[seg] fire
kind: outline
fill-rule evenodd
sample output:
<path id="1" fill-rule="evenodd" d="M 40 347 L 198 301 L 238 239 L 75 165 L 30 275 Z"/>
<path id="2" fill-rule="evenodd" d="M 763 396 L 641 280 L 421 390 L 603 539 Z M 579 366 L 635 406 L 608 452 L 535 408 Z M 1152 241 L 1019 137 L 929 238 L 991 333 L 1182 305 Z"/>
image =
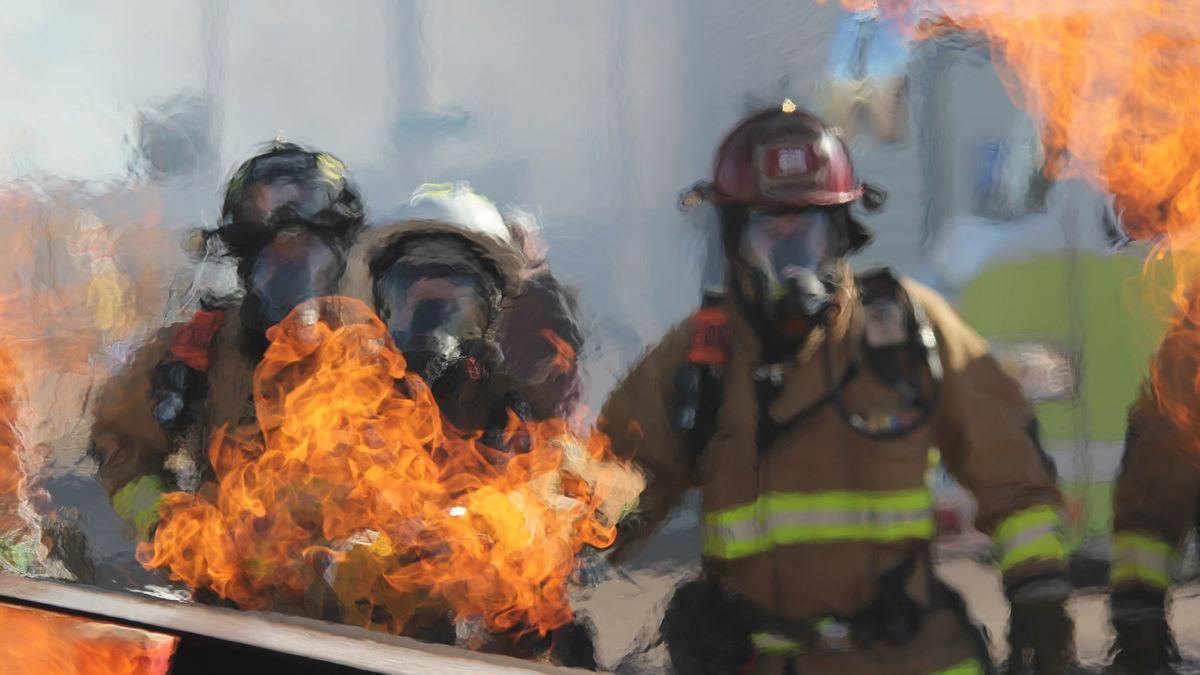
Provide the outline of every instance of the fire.
<path id="1" fill-rule="evenodd" d="M 575 555 L 585 544 L 601 549 L 613 543 L 619 511 L 641 491 L 640 475 L 613 458 L 603 435 L 578 436 L 561 420 L 526 425 L 513 416 L 506 437 L 525 452 L 500 453 L 443 428 L 436 403 L 424 382 L 405 373 L 405 363 L 376 316 L 361 302 L 343 298 L 327 298 L 304 304 L 268 333 L 271 344 L 254 375 L 255 404 L 261 429 L 229 429 L 210 445 L 210 457 L 219 481 L 199 494 L 168 494 L 154 541 L 139 548 L 139 559 L 150 568 L 168 568 L 172 577 L 252 609 L 310 606 L 333 593 L 345 621 L 398 633 L 448 609 L 462 620 L 481 622 L 495 632 L 532 629 L 544 633 L 572 619 L 566 591 Z"/>
<path id="2" fill-rule="evenodd" d="M 920 5 L 915 37 L 936 38 L 942 31 L 953 29 L 975 32 L 985 38 L 1010 97 L 1040 123 L 1052 178 L 1084 178 L 1101 190 L 1116 195 L 1126 232 L 1138 240 L 1167 236 L 1173 249 L 1194 243 L 1200 219 L 1200 98 L 1194 94 L 1200 73 L 1200 5 L 1149 0 L 933 0 Z M 911 0 L 871 2 L 840 0 L 845 8 L 861 12 L 868 4 L 889 15 L 912 14 Z"/>
<path id="3" fill-rule="evenodd" d="M 1113 196 L 1125 230 L 1132 238 L 1156 240 L 1159 252 L 1150 262 L 1169 261 L 1176 279 L 1170 295 L 1181 315 L 1157 354 L 1151 370 L 1151 383 L 1162 410 L 1180 429 L 1194 429 L 1200 384 L 1196 379 L 1200 341 L 1196 328 L 1196 282 L 1200 257 L 1200 98 L 1195 92 L 1200 79 L 1200 5 L 1149 0 L 1077 0 L 1073 2 L 974 0 L 945 1 L 939 4 L 957 27 L 984 33 L 1010 96 L 1040 123 L 1051 178 L 1081 178 Z M 1190 454 L 1200 453 L 1200 439 L 1192 438 Z"/>
<path id="4" fill-rule="evenodd" d="M 544 329 L 540 332 L 555 349 L 555 356 L 553 360 L 554 367 L 561 373 L 569 373 L 574 367 L 576 356 L 575 349 L 554 331 L 549 329 Z"/>
<path id="5" fill-rule="evenodd" d="M 1125 231 L 1132 238 L 1154 241 L 1156 247 L 1146 271 L 1159 262 L 1169 263 L 1174 279 L 1171 298 L 1180 315 L 1162 346 L 1151 371 L 1152 386 L 1164 412 L 1182 429 L 1194 429 L 1200 400 L 1200 381 L 1195 378 L 1200 360 L 1200 306 L 1196 305 L 1200 274 L 1200 64 L 1200 3 L 1156 0 L 933 0 L 919 4 L 919 15 L 910 11 L 910 0 L 880 0 L 882 12 L 907 16 L 917 38 L 935 38 L 944 30 L 972 31 L 986 39 L 998 72 L 1011 98 L 1039 123 L 1049 178 L 1080 178 L 1113 197 Z M 1196 438 L 1190 451 L 1200 455 L 1200 438 Z M 841 0 L 846 7 L 863 3 Z"/>
<path id="6" fill-rule="evenodd" d="M 53 675 L 162 675 L 168 672 L 178 639 L 171 636 L 36 609 L 0 604 L 0 624 L 5 628 L 0 634 L 0 660 L 7 672 Z"/>
<path id="7" fill-rule="evenodd" d="M 15 368 L 7 353 L 0 352 L 0 535 L 28 534 L 26 521 L 18 514 L 27 496 L 26 489 L 25 473 L 19 452 L 19 444 L 14 427 L 16 416 L 15 395 Z"/>

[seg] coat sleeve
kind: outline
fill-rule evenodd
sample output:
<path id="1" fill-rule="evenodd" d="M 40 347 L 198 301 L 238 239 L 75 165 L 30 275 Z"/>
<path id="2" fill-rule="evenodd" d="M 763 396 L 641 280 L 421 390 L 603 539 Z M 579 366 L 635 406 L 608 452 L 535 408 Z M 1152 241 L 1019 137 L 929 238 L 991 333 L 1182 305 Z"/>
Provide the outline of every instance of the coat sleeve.
<path id="1" fill-rule="evenodd" d="M 100 395 L 90 437 L 90 451 L 98 463 L 97 478 L 115 504 L 122 489 L 144 477 L 152 481 L 165 473 L 164 463 L 174 447 L 172 436 L 154 417 L 154 372 L 158 364 L 169 358 L 171 345 L 178 327 L 169 327 L 159 332 L 154 339 L 143 347 L 128 366 L 105 384 Z"/>
<path id="2" fill-rule="evenodd" d="M 1195 523 L 1200 499 L 1200 437 L 1196 433 L 1196 410 L 1200 409 L 1200 394 L 1197 390 L 1196 374 L 1200 366 L 1200 353 L 1195 342 L 1197 327 L 1186 317 L 1181 317 L 1167 335 L 1151 363 L 1151 377 L 1130 409 L 1124 454 L 1113 497 L 1114 533 L 1110 581 L 1115 591 L 1144 589 L 1164 592 L 1170 584 L 1170 564 L 1191 526 Z"/>
<path id="3" fill-rule="evenodd" d="M 672 400 L 676 374 L 685 363 L 691 333 L 685 324 L 674 329 L 630 371 L 608 398 L 601 411 L 598 428 L 610 438 L 614 452 L 622 458 L 632 459 L 645 474 L 646 485 L 633 516 L 622 522 L 611 556 L 614 561 L 623 560 L 648 537 L 693 483 L 693 460 L 685 450 L 682 437 L 672 424 Z"/>
<path id="4" fill-rule="evenodd" d="M 939 402 L 932 421 L 935 440 L 950 473 L 973 494 L 978 504 L 976 527 L 993 538 L 998 550 L 999 564 L 1006 586 L 1011 587 L 1026 579 L 1047 574 L 1065 574 L 1067 551 L 1063 538 L 1060 510 L 1062 503 L 1053 462 L 1040 446 L 1035 415 L 1016 380 L 1007 374 L 989 353 L 987 343 L 960 319 L 941 297 L 919 284 L 905 282 L 911 297 L 925 309 L 937 335 L 944 372 Z"/>

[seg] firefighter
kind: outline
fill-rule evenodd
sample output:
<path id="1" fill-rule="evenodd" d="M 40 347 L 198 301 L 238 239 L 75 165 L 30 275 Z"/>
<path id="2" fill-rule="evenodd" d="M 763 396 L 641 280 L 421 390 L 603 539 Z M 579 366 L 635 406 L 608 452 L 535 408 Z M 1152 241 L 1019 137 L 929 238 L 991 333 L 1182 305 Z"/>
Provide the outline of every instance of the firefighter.
<path id="1" fill-rule="evenodd" d="M 649 476 L 635 521 L 623 525 L 614 560 L 621 560 L 693 485 L 703 492 L 703 578 L 681 587 L 667 607 L 661 631 L 677 673 L 964 674 L 990 672 L 986 641 L 969 621 L 961 599 L 935 576 L 931 552 L 933 501 L 925 479 L 935 445 L 952 475 L 973 492 L 979 503 L 977 526 L 994 537 L 1011 613 L 1009 673 L 1066 673 L 1073 662 L 1073 623 L 1063 607 L 1071 589 L 1060 530 L 1061 497 L 1050 460 L 1039 447 L 1035 416 L 1016 382 L 988 354 L 986 344 L 932 290 L 882 271 L 856 277 L 845 257 L 865 245 L 871 235 L 850 213 L 852 203 L 880 206 L 883 193 L 856 181 L 845 144 L 819 120 L 788 102 L 745 119 L 725 138 L 716 155 L 713 182 L 696 186 L 684 202 L 710 201 L 719 212 L 729 270 L 729 289 L 723 298 L 711 296 L 696 317 L 675 328 L 633 368 L 602 408 L 601 423 L 619 455 L 634 458 Z"/>
<path id="2" fill-rule="evenodd" d="M 1157 675 L 1175 672 L 1171 665 L 1181 660 L 1167 619 L 1167 598 L 1171 583 L 1171 565 L 1190 530 L 1197 526 L 1200 504 L 1200 464 L 1192 454 L 1196 451 L 1195 436 L 1184 416 L 1198 404 L 1194 377 L 1199 366 L 1194 357 L 1195 314 L 1199 295 L 1194 290 L 1189 296 L 1190 308 L 1177 317 L 1151 363 L 1151 375 L 1129 412 L 1124 454 L 1113 497 L 1113 548 L 1110 572 L 1110 615 L 1116 634 L 1113 671 L 1125 675 Z"/>
<path id="3" fill-rule="evenodd" d="M 345 269 L 346 252 L 365 221 L 359 193 L 342 162 L 331 155 L 277 139 L 273 146 L 242 164 L 228 183 L 219 228 L 204 232 L 197 241 L 221 251 L 235 263 L 242 293 L 241 297 L 206 299 L 189 321 L 165 327 L 139 351 L 127 368 L 107 383 L 99 399 L 90 439 L 90 451 L 98 462 L 98 478 L 118 514 L 146 538 L 159 519 L 157 504 L 162 493 L 178 489 L 194 490 L 213 475 L 205 454 L 210 431 L 254 422 L 251 375 L 267 346 L 266 329 L 286 316 L 293 307 L 310 298 L 333 294 Z"/>
<path id="4" fill-rule="evenodd" d="M 498 463 L 523 448 L 521 435 L 507 433 L 513 415 L 526 421 L 569 416 L 579 393 L 577 357 L 583 344 L 575 299 L 550 272 L 532 228 L 501 214 L 491 201 L 473 191 L 467 182 L 421 185 L 400 209 L 362 235 L 352 250 L 341 292 L 373 306 L 406 360 L 407 368 L 427 382 L 440 408 L 448 434 L 477 435 Z M 463 644 L 473 649 L 529 658 L 547 654 L 560 665 L 596 668 L 590 629 L 582 623 L 571 623 L 543 638 L 522 626 L 502 636 L 478 629 L 465 639 L 457 635 L 447 611 L 413 618 L 407 630 L 424 640 Z"/>
<path id="5" fill-rule="evenodd" d="M 512 219 L 505 219 L 491 202 L 461 182 L 419 186 L 408 203 L 382 225 L 367 231 L 352 251 L 341 291 L 374 307 L 406 359 L 409 370 L 421 376 L 431 387 L 447 424 L 462 432 L 482 432 L 484 442 L 498 450 L 507 443 L 502 437 L 511 413 L 527 420 L 568 416 L 579 394 L 577 357 L 583 343 L 574 296 L 552 275 L 534 240 L 535 232 Z"/>

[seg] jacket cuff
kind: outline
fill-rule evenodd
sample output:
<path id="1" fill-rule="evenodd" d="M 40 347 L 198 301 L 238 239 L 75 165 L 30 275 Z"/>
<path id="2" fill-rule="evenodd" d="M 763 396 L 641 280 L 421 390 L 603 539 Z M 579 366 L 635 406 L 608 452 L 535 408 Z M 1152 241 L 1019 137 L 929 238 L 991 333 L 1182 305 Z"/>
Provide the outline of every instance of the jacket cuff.
<path id="1" fill-rule="evenodd" d="M 1006 575 L 1016 568 L 1034 563 L 1051 563 L 1037 567 L 1057 567 L 1054 562 L 1066 567 L 1067 549 L 1062 536 L 1062 523 L 1056 508 L 1046 505 L 1039 505 L 1016 512 L 1003 519 L 996 528 L 993 538 L 999 550 L 999 566 L 1002 573 Z"/>
<path id="2" fill-rule="evenodd" d="M 1170 586 L 1170 568 L 1175 552 L 1174 545 L 1161 536 L 1145 531 L 1118 530 L 1114 536 L 1110 578 L 1110 585 L 1114 587 L 1130 585 L 1141 586 L 1162 591 Z"/>
<path id="3" fill-rule="evenodd" d="M 1117 625 L 1133 624 L 1154 621 L 1166 621 L 1166 593 L 1160 590 L 1142 586 L 1132 586 L 1112 593 L 1109 601 L 1112 624 Z"/>

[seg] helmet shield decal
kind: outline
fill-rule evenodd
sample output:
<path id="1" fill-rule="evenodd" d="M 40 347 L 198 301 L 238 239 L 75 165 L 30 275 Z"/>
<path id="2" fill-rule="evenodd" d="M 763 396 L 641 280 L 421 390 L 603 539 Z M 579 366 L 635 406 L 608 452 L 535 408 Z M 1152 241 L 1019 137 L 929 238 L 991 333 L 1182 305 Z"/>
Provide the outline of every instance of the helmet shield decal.
<path id="1" fill-rule="evenodd" d="M 754 162 L 760 190 L 765 197 L 785 200 L 802 197 L 822 190 L 826 179 L 828 161 L 823 158 L 810 140 L 797 138 L 777 141 L 756 147 Z"/>

